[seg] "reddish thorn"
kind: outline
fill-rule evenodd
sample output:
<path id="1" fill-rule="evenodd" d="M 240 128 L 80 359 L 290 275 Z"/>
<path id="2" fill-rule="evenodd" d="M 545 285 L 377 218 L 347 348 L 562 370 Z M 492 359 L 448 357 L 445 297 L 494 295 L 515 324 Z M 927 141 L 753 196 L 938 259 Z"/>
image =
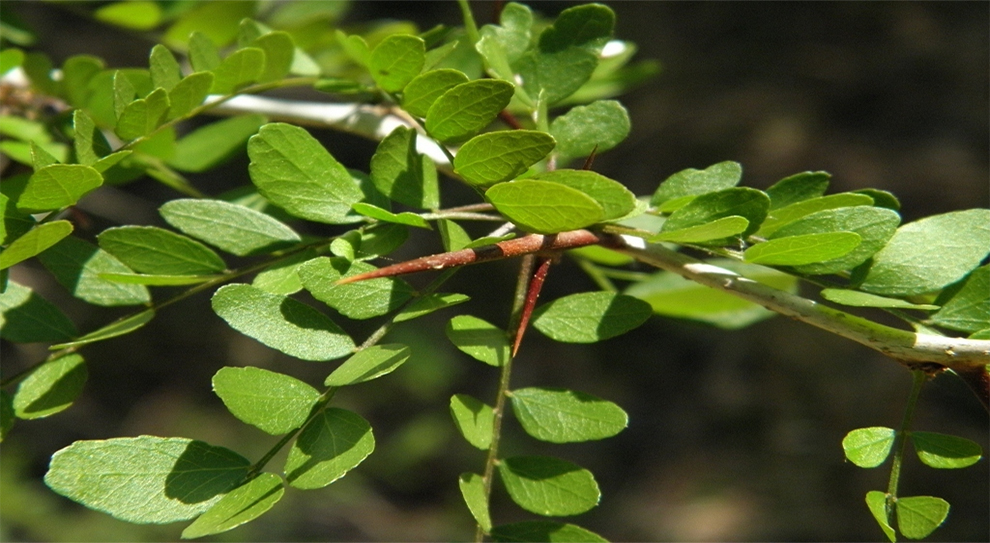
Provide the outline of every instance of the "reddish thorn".
<path id="1" fill-rule="evenodd" d="M 540 265 L 536 270 L 530 282 L 527 292 L 518 327 L 515 335 L 512 354 L 515 358 L 526 330 L 531 316 L 545 280 L 550 266 L 553 261 L 553 257 L 545 257 L 540 260 Z"/>
<path id="2" fill-rule="evenodd" d="M 598 148 L 598 144 L 596 144 L 590 154 L 587 158 L 582 168 L 584 170 L 590 170 L 593 164 Z"/>

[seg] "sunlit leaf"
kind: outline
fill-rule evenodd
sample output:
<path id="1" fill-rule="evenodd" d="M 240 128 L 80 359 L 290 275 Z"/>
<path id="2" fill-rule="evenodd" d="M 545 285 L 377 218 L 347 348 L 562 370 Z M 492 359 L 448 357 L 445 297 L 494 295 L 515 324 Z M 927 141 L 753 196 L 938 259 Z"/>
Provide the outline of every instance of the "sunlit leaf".
<path id="1" fill-rule="evenodd" d="M 413 293 L 412 287 L 402 280 L 394 278 L 381 278 L 341 285 L 335 284 L 338 279 L 376 269 L 372 265 L 361 262 L 351 262 L 341 257 L 333 258 L 319 257 L 299 267 L 298 273 L 303 285 L 317 299 L 351 319 L 365 319 L 380 316 L 395 310 L 409 299 Z"/>
<path id="2" fill-rule="evenodd" d="M 32 289 L 9 280 L 4 291 L 0 295 L 0 337 L 14 343 L 51 342 L 69 339 L 77 334 L 75 326 L 60 309 L 37 294 Z"/>
<path id="3" fill-rule="evenodd" d="M 425 127 L 432 137 L 446 144 L 456 144 L 473 136 L 489 125 L 508 104 L 514 92 L 513 84 L 498 80 L 475 80 L 455 86 L 444 92 L 433 104 L 427 113 Z"/>
<path id="4" fill-rule="evenodd" d="M 497 184 L 486 191 L 485 196 L 499 211 L 515 224 L 528 231 L 543 234 L 552 234 L 587 227 L 604 219 L 605 213 L 602 207 L 592 197 L 577 189 L 549 181 L 519 180 L 513 182 Z"/>
<path id="5" fill-rule="evenodd" d="M 857 429 L 850 432 L 843 438 L 842 445 L 847 459 L 859 467 L 868 468 L 874 468 L 884 463 L 889 455 L 895 439 L 896 433 L 894 429 L 883 427 L 871 427 Z"/>
<path id="6" fill-rule="evenodd" d="M 448 307 L 468 301 L 470 298 L 466 295 L 455 293 L 432 293 L 416 299 L 401 311 L 393 318 L 394 322 L 402 322 L 423 316 Z"/>
<path id="7" fill-rule="evenodd" d="M 102 6 L 93 13 L 95 19 L 104 22 L 135 30 L 145 31 L 153 29 L 160 23 L 162 16 L 162 10 L 156 2 L 143 0 L 131 0 L 112 3 Z"/>
<path id="8" fill-rule="evenodd" d="M 898 497 L 895 503 L 897 522 L 900 533 L 910 539 L 921 539 L 927 537 L 944 522 L 948 515 L 950 507 L 949 503 L 939 497 L 926 496 Z"/>
<path id="9" fill-rule="evenodd" d="M 185 236 L 161 228 L 149 226 L 121 226 L 107 229 L 97 236 L 100 247 L 116 257 L 131 269 L 141 273 L 169 275 L 194 274 L 207 274 L 223 271 L 226 266 L 223 260 L 206 246 Z"/>
<path id="10" fill-rule="evenodd" d="M 371 179 L 378 190 L 391 199 L 412 207 L 434 209 L 439 206 L 439 196 L 436 166 L 429 157 L 418 152 L 416 147 L 417 135 L 415 129 L 399 126 L 382 140 L 371 160 L 370 167 Z"/>
<path id="11" fill-rule="evenodd" d="M 985 265 L 972 271 L 959 287 L 949 294 L 944 301 L 940 298 L 937 302 L 943 303 L 942 309 L 932 316 L 932 320 L 935 324 L 949 329 L 969 332 L 973 332 L 990 327 L 990 266 Z"/>
<path id="12" fill-rule="evenodd" d="M 284 493 L 281 477 L 272 473 L 261 473 L 254 479 L 230 491 L 191 524 L 182 531 L 182 539 L 191 539 L 228 531 L 252 520 L 265 513 L 279 501 Z"/>
<path id="13" fill-rule="evenodd" d="M 508 543 L 538 541 L 552 543 L 606 543 L 607 540 L 596 534 L 578 526 L 571 524 L 548 521 L 525 521 L 493 527 L 491 531 L 492 541 Z"/>
<path id="14" fill-rule="evenodd" d="M 757 232 L 759 237 L 769 237 L 778 229 L 791 222 L 820 211 L 857 206 L 869 206 L 873 204 L 872 198 L 863 194 L 847 193 L 840 193 L 831 195 L 806 199 L 781 207 L 774 209 L 769 214 Z"/>
<path id="15" fill-rule="evenodd" d="M 64 220 L 58 220 L 38 225 L 13 241 L 0 253 L 0 269 L 6 269 L 22 261 L 37 255 L 43 252 L 71 234 L 73 227 L 71 222 Z"/>
<path id="16" fill-rule="evenodd" d="M 167 161 L 169 165 L 181 171 L 190 172 L 201 172 L 209 170 L 221 164 L 239 153 L 243 153 L 245 143 L 267 120 L 264 116 L 252 114 L 234 117 L 203 126 L 186 135 L 177 142 L 174 156 Z"/>
<path id="17" fill-rule="evenodd" d="M 744 258 L 747 262 L 766 265 L 791 266 L 797 266 L 834 260 L 849 253 L 861 243 L 862 238 L 854 232 L 827 232 L 829 233 L 807 234 L 776 238 L 753 245 L 744 252 Z"/>
<path id="18" fill-rule="evenodd" d="M 510 347 L 509 342 L 504 331 L 479 318 L 467 315 L 460 315 L 451 319 L 446 328 L 446 335 L 459 350 L 480 361 L 490 365 L 498 367 L 504 365 L 509 358 Z"/>
<path id="19" fill-rule="evenodd" d="M 67 409 L 81 392 L 89 374 L 83 357 L 77 354 L 69 354 L 48 361 L 32 370 L 20 383 L 13 398 L 13 407 L 17 417 L 23 419 L 43 418 Z"/>
<path id="20" fill-rule="evenodd" d="M 970 466 L 982 459 L 982 448 L 976 442 L 963 438 L 950 435 L 928 432 L 912 431 L 909 436 L 921 461 L 930 467 L 942 469 L 956 469 Z"/>
<path id="21" fill-rule="evenodd" d="M 543 132 L 528 130 L 514 130 L 487 133 L 475 137 L 466 142 L 459 150 L 454 160 L 455 171 L 471 184 L 483 187 L 513 179 L 526 171 L 531 166 L 546 157 L 554 147 L 554 138 Z"/>
<path id="22" fill-rule="evenodd" d="M 328 386 L 346 386 L 369 381 L 393 372 L 409 358 L 411 353 L 409 347 L 399 344 L 380 344 L 362 349 L 350 357 L 327 377 L 324 384 Z"/>
<path id="23" fill-rule="evenodd" d="M 780 208 L 802 201 L 823 196 L 829 184 L 831 176 L 828 172 L 819 171 L 817 172 L 802 172 L 782 179 L 765 190 L 771 199 L 771 211 Z"/>
<path id="24" fill-rule="evenodd" d="M 930 304 L 914 304 L 901 299 L 884 297 L 853 290 L 827 288 L 820 291 L 820 295 L 827 300 L 843 305 L 858 307 L 878 307 L 907 309 L 928 310 L 938 309 L 938 306 Z"/>
<path id="25" fill-rule="evenodd" d="M 565 157 L 575 157 L 590 156 L 592 152 L 601 153 L 613 148 L 624 140 L 630 132 L 631 125 L 627 110 L 618 102 L 613 100 L 600 100 L 585 106 L 578 106 L 552 121 L 549 132 L 557 141 L 556 152 Z"/>
<path id="26" fill-rule="evenodd" d="M 715 164 L 703 170 L 689 168 L 673 174 L 661 183 L 651 199 L 651 205 L 658 206 L 661 211 L 668 212 L 676 210 L 679 206 L 674 207 L 674 202 L 686 203 L 687 198 L 711 192 L 715 192 L 736 186 L 741 179 L 742 169 L 738 163 L 728 161 Z"/>
<path id="27" fill-rule="evenodd" d="M 565 516 L 581 514 L 596 506 L 600 498 L 600 491 L 592 473 L 570 462 L 551 457 L 533 456 L 519 456 L 502 459 L 498 464 L 499 474 L 513 501 L 527 511 L 546 516 Z"/>
<path id="28" fill-rule="evenodd" d="M 482 450 L 487 450 L 490 446 L 493 438 L 494 418 L 493 409 L 488 405 L 467 394 L 455 394 L 450 401 L 450 412 L 456 426 L 464 438 L 473 446 Z"/>
<path id="29" fill-rule="evenodd" d="M 533 313 L 532 324 L 540 332 L 557 341 L 572 343 L 590 343 L 605 340 L 625 333 L 643 324 L 652 314 L 649 304 L 634 297 L 610 292 L 586 292 L 563 297 L 538 307 Z"/>
<path id="30" fill-rule="evenodd" d="M 372 76 L 380 88 L 387 92 L 399 92 L 422 70 L 425 60 L 425 43 L 422 39 L 415 36 L 396 34 L 387 37 L 378 44 L 371 52 L 368 58 L 368 66 Z"/>
<path id="31" fill-rule="evenodd" d="M 767 215 L 770 201 L 765 192 L 745 187 L 734 187 L 698 195 L 682 207 L 673 212 L 663 225 L 661 232 L 673 231 L 709 223 L 722 218 L 733 216 L 741 216 L 749 221 L 749 225 L 740 236 L 745 237 L 756 231 Z"/>
<path id="32" fill-rule="evenodd" d="M 163 123 L 170 106 L 167 92 L 159 87 L 145 98 L 132 101 L 125 106 L 119 117 L 115 132 L 121 139 L 127 141 L 146 136 Z"/>
<path id="33" fill-rule="evenodd" d="M 286 225 L 270 216 L 241 205 L 218 200 L 200 199 L 176 199 L 165 203 L 159 210 L 162 216 L 169 224 L 183 232 L 228 252 L 239 256 L 268 251 L 301 241 L 299 235 Z"/>
<path id="34" fill-rule="evenodd" d="M 116 337 L 130 333 L 142 327 L 153 319 L 156 312 L 152 309 L 148 309 L 120 319 L 89 333 L 70 341 L 50 346 L 50 349 L 56 350 L 79 347 L 88 344 Z"/>
<path id="35" fill-rule="evenodd" d="M 328 408 L 309 422 L 297 438 L 290 451 L 285 466 L 286 479 L 291 486 L 302 489 L 320 488 L 333 483 L 362 462 L 374 450 L 375 442 L 371 427 L 366 420 L 353 412 L 337 408 Z"/>
<path id="36" fill-rule="evenodd" d="M 130 269 L 110 254 L 83 240 L 70 236 L 65 238 L 38 256 L 43 265 L 52 272 L 56 279 L 76 297 L 96 305 L 107 306 L 134 305 L 146 303 L 151 299 L 149 293 L 144 286 L 117 283 L 102 278 L 101 273 L 131 273 Z"/>
<path id="37" fill-rule="evenodd" d="M 510 398 L 514 414 L 528 434 L 540 440 L 556 443 L 576 442 L 603 439 L 616 435 L 628 425 L 628 416 L 618 405 L 588 394 L 569 390 L 532 387 L 511 391 Z"/>
<path id="38" fill-rule="evenodd" d="M 878 524 L 891 543 L 896 543 L 896 535 L 890 524 L 890 511 L 887 500 L 888 494 L 878 491 L 871 491 L 866 494 L 866 501 L 867 505 Z"/>
<path id="39" fill-rule="evenodd" d="M 102 185 L 104 179 L 96 170 L 89 166 L 70 164 L 53 164 L 42 168 L 36 171 L 31 175 L 27 185 L 17 199 L 17 206 L 19 210 L 32 213 L 58 209 L 75 204 L 83 196 Z"/>
<path id="40" fill-rule="evenodd" d="M 458 85 L 468 82 L 467 76 L 458 70 L 450 69 L 441 69 L 426 72 L 417 76 L 409 82 L 403 90 L 402 105 L 407 112 L 418 117 L 425 117 L 433 103 L 445 92 Z"/>
<path id="41" fill-rule="evenodd" d="M 484 488 L 484 482 L 482 476 L 475 473 L 462 473 L 459 477 L 459 485 L 462 496 L 466 505 L 478 524 L 482 529 L 486 533 L 491 530 L 492 526 L 488 505 L 488 500 Z"/>
<path id="42" fill-rule="evenodd" d="M 271 435 L 281 435 L 300 427 L 307 419 L 320 394 L 316 389 L 302 381 L 290 376 L 255 367 L 223 367 L 212 378 L 213 389 L 233 415 L 242 421 L 257 427 Z"/>

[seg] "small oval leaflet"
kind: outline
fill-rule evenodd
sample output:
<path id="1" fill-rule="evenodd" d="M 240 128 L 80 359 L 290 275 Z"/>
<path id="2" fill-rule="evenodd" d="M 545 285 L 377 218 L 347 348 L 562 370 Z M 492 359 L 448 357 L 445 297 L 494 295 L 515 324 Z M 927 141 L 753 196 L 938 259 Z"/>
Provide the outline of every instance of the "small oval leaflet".
<path id="1" fill-rule="evenodd" d="M 871 427 L 857 429 L 849 432 L 843 439 L 842 444 L 846 458 L 854 464 L 863 468 L 873 468 L 883 464 L 889 455 L 894 442 L 896 433 L 894 429 L 883 427 Z"/>
<path id="2" fill-rule="evenodd" d="M 187 275 L 208 274 L 223 271 L 226 266 L 223 260 L 210 249 L 201 243 L 180 234 L 152 226 L 123 226 L 106 229 L 97 236 L 100 247 L 116 257 L 127 266 L 140 273 L 164 275 Z"/>
<path id="3" fill-rule="evenodd" d="M 282 480 L 278 475 L 266 472 L 229 492 L 209 509 L 182 531 L 182 539 L 191 539 L 227 531 L 251 521 L 271 509 L 284 495 Z"/>
<path id="4" fill-rule="evenodd" d="M 982 457 L 982 448 L 976 442 L 956 436 L 930 432 L 913 431 L 909 435 L 920 460 L 928 466 L 940 469 L 955 469 L 968 467 L 979 461 Z"/>
<path id="5" fill-rule="evenodd" d="M 462 435 L 471 445 L 481 450 L 487 450 L 490 446 L 493 437 L 494 419 L 494 413 L 492 407 L 467 394 L 455 394 L 450 401 L 450 411 L 455 424 Z"/>
<path id="6" fill-rule="evenodd" d="M 408 283 L 392 277 L 380 278 L 337 286 L 335 282 L 342 277 L 374 270 L 374 266 L 361 262 L 350 262 L 340 257 L 331 258 L 319 257 L 301 265 L 298 269 L 299 276 L 305 288 L 316 298 L 351 319 L 365 319 L 380 316 L 395 310 L 407 301 L 413 295 L 413 289 Z"/>
<path id="7" fill-rule="evenodd" d="M 32 370 L 30 374 L 20 383 L 13 398 L 13 406 L 16 416 L 21 419 L 34 419 L 46 417 L 67 409 L 81 392 L 89 374 L 83 357 L 77 354 L 69 354 L 46 362 Z"/>
<path id="8" fill-rule="evenodd" d="M 948 515 L 950 507 L 949 503 L 939 497 L 925 496 L 915 496 L 913 497 L 898 497 L 896 503 L 896 515 L 899 531 L 906 537 L 912 539 L 921 539 L 928 536 L 944 522 Z"/>
<path id="9" fill-rule="evenodd" d="M 58 307 L 43 298 L 31 289 L 8 279 L 5 291 L 0 296 L 0 337 L 12 342 L 22 343 L 61 341 L 66 340 L 78 334 L 74 324 Z"/>
<path id="10" fill-rule="evenodd" d="M 213 389 L 233 415 L 242 421 L 255 426 L 272 435 L 280 435 L 300 427 L 306 420 L 320 395 L 315 388 L 291 376 L 255 367 L 223 367 L 213 377 Z"/>
<path id="11" fill-rule="evenodd" d="M 628 424 L 628 416 L 618 405 L 585 393 L 562 389 L 532 387 L 511 391 L 510 396 L 513 412 L 526 432 L 533 437 L 545 441 L 556 443 L 578 442 L 603 439 L 619 434 Z"/>
<path id="12" fill-rule="evenodd" d="M 488 505 L 487 496 L 485 495 L 483 479 L 479 474 L 470 473 L 464 473 L 459 476 L 459 486 L 463 499 L 469 510 L 483 531 L 487 532 L 491 530 L 492 526 Z"/>
<path id="13" fill-rule="evenodd" d="M 219 200 L 197 199 L 176 199 L 163 204 L 159 209 L 160 215 L 172 226 L 188 235 L 201 240 L 229 253 L 241 256 L 274 249 L 282 246 L 301 241 L 299 235 L 288 226 L 268 215 L 245 206 Z"/>
<path id="14" fill-rule="evenodd" d="M 583 228 L 597 223 L 604 219 L 605 213 L 602 207 L 590 196 L 579 190 L 557 183 L 546 181 L 518 180 L 513 182 L 497 184 L 486 191 L 485 196 L 497 209 L 511 221 L 525 230 L 541 234 L 551 234 Z"/>
<path id="15" fill-rule="evenodd" d="M 446 335 L 459 350 L 480 361 L 493 366 L 500 367 L 510 358 L 510 345 L 504 331 L 481 319 L 467 315 L 461 315 L 451 319 L 446 328 Z"/>
<path id="16" fill-rule="evenodd" d="M 368 64 L 372 77 L 381 89 L 387 92 L 399 92 L 422 70 L 425 60 L 425 42 L 419 37 L 401 34 L 395 34 L 385 38 L 372 50 L 368 59 Z"/>
<path id="17" fill-rule="evenodd" d="M 374 450 L 375 442 L 370 424 L 356 413 L 338 408 L 327 408 L 307 424 L 294 443 L 289 453 L 285 466 L 286 478 L 291 486 L 302 489 L 312 489 L 327 486 L 342 477 L 349 471 L 361 463 Z"/>
<path id="18" fill-rule="evenodd" d="M 57 220 L 38 225 L 13 241 L 0 254 L 0 270 L 8 268 L 20 262 L 39 254 L 68 236 L 74 230 L 71 222 L 64 220 Z"/>
<path id="19" fill-rule="evenodd" d="M 595 172 L 587 170 L 559 169 L 552 171 L 539 173 L 532 176 L 529 180 L 557 183 L 577 190 L 591 197 L 603 209 L 603 216 L 601 220 L 608 221 L 621 218 L 631 212 L 636 206 L 636 196 L 620 183 Z"/>
<path id="20" fill-rule="evenodd" d="M 833 260 L 847 254 L 860 245 L 862 238 L 856 232 L 830 232 L 826 233 L 797 235 L 772 239 L 752 246 L 744 252 L 744 260 L 751 263 L 766 265 L 797 266 Z"/>
<path id="21" fill-rule="evenodd" d="M 118 519 L 135 523 L 169 523 L 193 518 L 209 508 L 247 475 L 250 462 L 233 451 L 191 439 L 143 436 L 134 438 L 117 438 L 106 440 L 78 441 L 54 454 L 44 480 L 52 490 L 92 509 L 105 512 Z"/>
<path id="22" fill-rule="evenodd" d="M 466 82 L 447 90 L 434 102 L 427 113 L 425 127 L 432 137 L 446 144 L 454 144 L 465 140 L 478 133 L 491 123 L 508 104 L 514 92 L 514 86 L 506 81 L 487 79 Z"/>
<path id="23" fill-rule="evenodd" d="M 355 346 L 352 339 L 326 316 L 308 305 L 287 297 L 266 292 L 247 284 L 231 284 L 218 289 L 212 299 L 213 310 L 233 328 L 281 352 L 304 360 L 323 361 L 342 357 L 352 352 Z"/>
<path id="24" fill-rule="evenodd" d="M 512 543 L 524 541 L 539 541 L 551 543 L 607 543 L 607 540 L 592 532 L 573 524 L 537 520 L 533 521 L 526 521 L 494 527 L 491 531 L 492 540 L 498 542 Z"/>
<path id="25" fill-rule="evenodd" d="M 586 292 L 567 296 L 541 306 L 534 311 L 532 323 L 537 330 L 554 340 L 569 343 L 591 343 L 611 338 L 627 332 L 643 324 L 653 314 L 650 304 L 631 296 L 607 292 Z"/>
<path id="26" fill-rule="evenodd" d="M 349 358 L 326 378 L 325 385 L 339 387 L 368 381 L 390 373 L 396 369 L 408 359 L 411 353 L 409 347 L 401 344 L 381 344 L 362 349 Z"/>
<path id="27" fill-rule="evenodd" d="M 486 133 L 472 138 L 461 147 L 454 159 L 455 171 L 471 184 L 483 187 L 510 180 L 526 172 L 529 167 L 543 159 L 555 146 L 555 140 L 547 133 L 531 130 L 513 130 Z"/>
<path id="28" fill-rule="evenodd" d="M 575 464 L 557 458 L 540 456 L 520 456 L 503 459 L 498 464 L 498 470 L 502 481 L 513 501 L 527 511 L 546 516 L 567 516 L 581 514 L 596 506 L 600 498 L 599 488 L 591 472 Z"/>
<path id="29" fill-rule="evenodd" d="M 420 117 L 425 117 L 433 103 L 446 91 L 458 85 L 470 81 L 463 72 L 453 69 L 439 69 L 423 73 L 415 77 L 403 90 L 402 106 L 408 113 Z"/>

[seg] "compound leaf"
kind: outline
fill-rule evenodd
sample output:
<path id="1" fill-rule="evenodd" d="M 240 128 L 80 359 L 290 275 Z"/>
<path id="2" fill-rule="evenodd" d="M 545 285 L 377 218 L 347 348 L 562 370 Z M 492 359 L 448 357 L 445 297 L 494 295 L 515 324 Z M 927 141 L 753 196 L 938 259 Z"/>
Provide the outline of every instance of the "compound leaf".
<path id="1" fill-rule="evenodd" d="M 603 208 L 592 197 L 577 189 L 549 181 L 525 180 L 518 180 L 513 182 L 497 184 L 487 190 L 485 196 L 506 218 L 525 230 L 542 234 L 551 234 L 583 228 L 599 222 L 606 216 Z"/>
<path id="2" fill-rule="evenodd" d="M 466 142 L 459 150 L 454 160 L 455 171 L 471 184 L 484 187 L 516 178 L 534 164 L 545 158 L 555 145 L 554 138 L 543 132 L 528 130 L 513 130 L 487 133 L 475 137 Z"/>
<path id="3" fill-rule="evenodd" d="M 178 199 L 167 202 L 159 208 L 160 215 L 171 225 L 181 231 L 230 253 L 240 256 L 261 252 L 267 252 L 302 240 L 299 235 L 288 226 L 268 215 L 238 204 L 218 200 L 198 199 Z"/>
<path id="4" fill-rule="evenodd" d="M 556 443 L 576 442 L 603 439 L 616 435 L 628 425 L 628 415 L 617 405 L 589 394 L 563 389 L 539 388 L 534 387 L 515 390 L 509 393 L 514 414 L 527 433 L 533 437 L 545 441 Z"/>
<path id="5" fill-rule="evenodd" d="M 201 243 L 179 234 L 153 226 L 121 226 L 107 229 L 97 236 L 100 247 L 116 257 L 131 269 L 142 273 L 167 275 L 206 274 L 223 271 L 226 266 L 224 262 L 217 254 Z"/>
<path id="6" fill-rule="evenodd" d="M 422 70 L 425 60 L 425 42 L 420 38 L 415 36 L 399 34 L 395 34 L 385 38 L 372 50 L 368 58 L 368 66 L 374 80 L 381 89 L 387 92 L 399 92 Z"/>
<path id="7" fill-rule="evenodd" d="M 456 426 L 464 438 L 473 446 L 482 450 L 489 450 L 493 436 L 494 420 L 494 413 L 492 407 L 467 394 L 455 394 L 450 401 L 450 412 Z"/>
<path id="8" fill-rule="evenodd" d="M 78 441 L 54 454 L 44 480 L 52 490 L 92 509 L 105 512 L 118 519 L 135 523 L 169 523 L 193 518 L 208 509 L 247 475 L 250 464 L 248 460 L 227 449 L 191 439 L 142 436 L 134 438 L 117 438 L 106 440 Z"/>
<path id="9" fill-rule="evenodd" d="M 850 432 L 844 437 L 842 444 L 846 458 L 857 466 L 865 468 L 873 468 L 882 465 L 889 455 L 895 439 L 896 431 L 890 428 L 882 427 L 858 428 Z"/>
<path id="10" fill-rule="evenodd" d="M 230 491 L 209 509 L 183 530 L 181 537 L 187 540 L 230 530 L 253 520 L 266 512 L 282 498 L 284 491 L 282 480 L 278 475 L 265 472 L 248 482 Z"/>
<path id="11" fill-rule="evenodd" d="M 281 435 L 300 427 L 307 419 L 320 394 L 315 388 L 291 376 L 254 367 L 223 367 L 212 378 L 213 389 L 231 413 L 240 420 L 273 435 Z"/>
<path id="12" fill-rule="evenodd" d="M 901 226 L 886 245 L 873 256 L 872 262 L 860 286 L 861 290 L 882 295 L 913 295 L 935 291 L 959 280 L 977 267 L 990 251 L 990 244 L 985 243 L 990 237 L 990 209 L 972 209 L 927 217 Z"/>
<path id="13" fill-rule="evenodd" d="M 81 392 L 89 375 L 83 357 L 77 354 L 69 354 L 48 361 L 32 370 L 20 384 L 13 398 L 13 407 L 17 417 L 23 419 L 33 419 L 46 417 L 64 410 L 69 407 Z"/>
<path id="14" fill-rule="evenodd" d="M 504 331 L 482 319 L 467 315 L 460 315 L 450 320 L 446 328 L 446 335 L 459 350 L 480 361 L 495 367 L 501 367 L 509 359 L 510 347 L 509 342 Z"/>
<path id="15" fill-rule="evenodd" d="M 575 464 L 557 458 L 538 456 L 519 456 L 502 459 L 498 464 L 498 470 L 501 478 L 513 501 L 527 511 L 546 516 L 565 516 L 581 514 L 596 506 L 600 498 L 599 488 L 591 472 L 581 468 Z"/>
<path id="16" fill-rule="evenodd" d="M 75 326 L 61 310 L 27 287 L 10 280 L 7 284 L 4 292 L 0 294 L 0 337 L 9 341 L 17 343 L 44 342 L 59 341 L 71 338 L 77 334 Z"/>
<path id="17" fill-rule="evenodd" d="M 220 288 L 212 297 L 213 310 L 233 328 L 276 350 L 304 360 L 321 361 L 336 359 L 350 354 L 355 346 L 352 339 L 325 315 L 305 304 L 284 296 L 270 293 L 246 284 L 232 284 Z"/>
<path id="18" fill-rule="evenodd" d="M 545 335 L 557 341 L 572 343 L 590 343 L 605 340 L 625 333 L 643 324 L 652 314 L 650 304 L 631 296 L 609 292 L 586 292 L 563 297 L 541 306 L 534 311 L 532 322 L 534 327 Z"/>
<path id="19" fill-rule="evenodd" d="M 362 200 L 364 195 L 344 166 L 331 156 L 321 144 L 304 129 L 284 123 L 271 123 L 262 127 L 248 142 L 248 153 L 250 158 L 249 173 L 260 193 L 271 202 L 297 217 L 314 221 L 334 224 L 354 221 L 347 216 L 353 204 Z"/>
<path id="20" fill-rule="evenodd" d="M 400 344 L 381 344 L 362 349 L 350 357 L 327 377 L 324 384 L 328 386 L 340 387 L 369 381 L 388 374 L 392 372 L 404 363 L 410 356 L 411 352 L 408 346 Z"/>
<path id="21" fill-rule="evenodd" d="M 356 413 L 338 408 L 328 408 L 311 420 L 302 431 L 291 448 L 285 466 L 286 479 L 291 486 L 302 489 L 320 488 L 329 485 L 358 465 L 374 450 L 375 442 L 370 424 Z"/>
<path id="22" fill-rule="evenodd" d="M 931 467 L 942 469 L 955 469 L 967 467 L 974 464 L 982 458 L 982 448 L 976 442 L 960 437 L 938 433 L 914 431 L 909 434 L 921 462 Z"/>
<path id="23" fill-rule="evenodd" d="M 430 135 L 439 141 L 448 144 L 456 144 L 473 136 L 489 125 L 508 104 L 514 92 L 514 86 L 506 81 L 486 79 L 466 82 L 449 89 L 438 98 L 428 110 L 425 126 Z"/>

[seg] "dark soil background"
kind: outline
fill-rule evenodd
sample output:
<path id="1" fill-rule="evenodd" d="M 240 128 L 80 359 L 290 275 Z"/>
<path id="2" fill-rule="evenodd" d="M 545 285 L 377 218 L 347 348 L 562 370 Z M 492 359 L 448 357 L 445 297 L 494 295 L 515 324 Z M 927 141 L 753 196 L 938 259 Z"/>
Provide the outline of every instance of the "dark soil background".
<path id="1" fill-rule="evenodd" d="M 627 142 L 595 160 L 595 169 L 646 195 L 673 172 L 730 159 L 744 164 L 743 184 L 762 189 L 799 170 L 826 170 L 834 175 L 830 193 L 872 187 L 897 194 L 905 220 L 989 204 L 990 2 L 616 2 L 617 37 L 638 43 L 640 59 L 657 59 L 663 68 L 657 77 L 622 98 L 634 123 Z M 908 371 L 866 348 L 790 320 L 773 319 L 739 331 L 722 331 L 687 322 L 655 319 L 627 336 L 592 346 L 554 344 L 531 333 L 520 355 L 513 386 L 568 386 L 616 401 L 631 414 L 629 430 L 607 441 L 561 446 L 542 445 L 525 436 L 514 420 L 507 423 L 505 454 L 554 454 L 593 470 L 603 490 L 602 505 L 573 521 L 615 541 L 859 541 L 884 539 L 862 500 L 867 491 L 886 489 L 888 467 L 864 471 L 844 461 L 840 441 L 854 427 L 898 425 L 911 382 Z M 133 526 L 80 507 L 48 491 L 41 481 L 51 454 L 75 440 L 147 434 L 198 438 L 258 459 L 276 440 L 233 419 L 210 390 L 210 377 L 223 365 L 257 365 L 320 384 L 330 366 L 289 359 L 230 329 L 209 310 L 208 295 L 199 295 L 161 313 L 152 325 L 130 336 L 86 348 L 91 376 L 84 395 L 70 410 L 45 420 L 19 422 L 3 447 L 0 492 L 0 539 L 8 541 L 160 541 L 177 539 L 183 526 Z M 226 541 L 432 541 L 469 539 L 474 532 L 454 482 L 460 472 L 480 470 L 484 456 L 456 436 L 446 410 L 450 394 L 466 391 L 490 402 L 497 375 L 449 347 L 442 331 L 450 312 L 399 329 L 389 340 L 410 344 L 416 356 L 392 377 L 342 393 L 334 401 L 367 417 L 375 429 L 378 450 L 358 469 L 325 490 L 289 491 L 272 512 L 244 527 L 212 539 Z M 72 10 L 44 3 L 6 1 L 2 9 L 15 11 L 38 32 L 40 46 L 60 64 L 69 54 L 98 53 L 112 66 L 145 65 L 150 43 L 78 17 Z M 901 495 L 940 495 L 953 505 L 947 524 L 929 538 L 934 541 L 990 541 L 987 461 L 957 472 L 932 470 L 909 458 L 902 476 Z M 924 388 L 916 428 L 965 436 L 987 446 L 987 413 L 959 380 L 943 375 Z M 463 310 L 497 323 L 506 320 L 514 275 L 511 263 L 463 271 L 450 288 L 473 296 Z M 115 223 L 111 208 L 153 224 L 157 205 L 176 195 L 148 181 L 94 194 L 85 206 L 98 230 Z M 457 24 L 459 13 L 453 2 L 357 2 L 347 22 L 386 17 L 411 18 L 427 29 L 438 22 Z M 49 299 L 66 306 L 80 330 L 94 330 L 120 313 L 71 302 L 39 266 L 31 264 L 15 269 L 14 278 L 35 286 Z M 365 168 L 374 144 L 324 132 L 318 135 L 347 166 Z M 574 266 L 553 269 L 543 299 L 594 287 Z M 245 157 L 198 183 L 209 192 L 248 182 Z M 43 347 L 2 343 L 5 375 L 44 355 Z M 492 514 L 498 523 L 530 519 L 496 490 Z M 400 253 L 404 257 L 436 250 L 435 242 L 417 239 Z M 550 16 L 575 3 L 537 3 L 532 7 Z M 491 22 L 492 3 L 478 3 L 479 23 Z M 371 328 L 347 324 L 359 339 Z"/>

